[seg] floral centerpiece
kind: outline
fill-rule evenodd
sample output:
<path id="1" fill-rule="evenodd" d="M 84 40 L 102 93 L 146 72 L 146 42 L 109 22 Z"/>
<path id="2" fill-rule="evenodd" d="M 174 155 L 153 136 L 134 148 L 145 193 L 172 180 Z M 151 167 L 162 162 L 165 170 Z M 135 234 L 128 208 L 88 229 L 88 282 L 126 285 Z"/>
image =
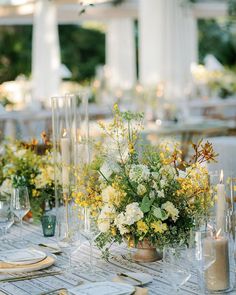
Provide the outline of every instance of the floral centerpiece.
<path id="1" fill-rule="evenodd" d="M 0 195 L 10 195 L 13 187 L 25 186 L 28 188 L 29 192 L 31 207 L 34 219 L 37 220 L 43 214 L 45 202 L 46 200 L 53 205 L 54 199 L 54 171 L 52 157 L 50 149 L 51 149 L 51 145 L 43 133 L 44 143 L 44 149 L 43 154 L 38 154 L 38 148 L 39 146 L 37 141 L 33 140 L 29 143 L 24 143 L 16 141 L 14 142 L 5 142 L 0 158 Z"/>
<path id="2" fill-rule="evenodd" d="M 184 161 L 178 144 L 171 145 L 166 143 L 156 147 L 141 143 L 140 136 L 142 128 L 142 115 L 128 112 L 122 114 L 115 105 L 113 122 L 107 125 L 100 123 L 102 129 L 109 139 L 105 145 L 100 146 L 99 152 L 90 165 L 83 168 L 79 178 L 79 187 L 75 195 L 75 202 L 81 206 L 89 206 L 94 209 L 100 208 L 97 220 L 99 229 L 101 233 L 97 240 L 98 246 L 107 252 L 111 243 L 124 241 L 133 247 L 152 250 L 151 257 L 139 252 L 134 259 L 152 261 L 157 259 L 156 247 L 161 248 L 166 245 L 177 243 L 186 243 L 190 231 L 195 225 L 197 220 L 201 220 L 207 213 L 212 204 L 209 186 L 207 169 L 200 164 L 204 162 L 213 160 L 216 156 L 210 144 L 201 142 L 193 146 L 194 153 L 189 162 Z"/>

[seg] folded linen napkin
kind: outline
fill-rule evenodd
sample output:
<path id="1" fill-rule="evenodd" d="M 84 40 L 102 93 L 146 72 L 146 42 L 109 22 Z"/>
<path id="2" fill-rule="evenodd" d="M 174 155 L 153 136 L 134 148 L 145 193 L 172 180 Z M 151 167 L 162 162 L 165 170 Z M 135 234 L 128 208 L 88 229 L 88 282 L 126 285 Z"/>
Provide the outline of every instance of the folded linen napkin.
<path id="1" fill-rule="evenodd" d="M 135 291 L 134 295 L 147 295 L 148 293 L 148 289 L 146 288 L 136 287 L 135 285 Z M 112 281 L 115 282 L 124 283 L 124 280 L 121 278 L 117 276 L 113 278 Z"/>

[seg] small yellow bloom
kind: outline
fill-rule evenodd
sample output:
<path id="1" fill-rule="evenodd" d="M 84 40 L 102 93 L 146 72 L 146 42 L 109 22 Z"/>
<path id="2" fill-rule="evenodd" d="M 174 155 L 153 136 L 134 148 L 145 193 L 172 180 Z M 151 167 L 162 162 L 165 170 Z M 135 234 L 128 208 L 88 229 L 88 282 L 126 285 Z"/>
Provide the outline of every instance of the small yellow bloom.
<path id="1" fill-rule="evenodd" d="M 149 228 L 148 227 L 146 223 L 143 221 L 141 220 L 137 222 L 137 227 L 138 231 L 139 231 L 146 234 L 147 233 Z"/>
<path id="2" fill-rule="evenodd" d="M 159 219 L 158 221 L 152 223 L 151 226 L 154 230 L 155 233 L 162 233 L 168 229 L 167 226 L 167 224 L 166 223 L 162 223 Z"/>
<path id="3" fill-rule="evenodd" d="M 112 236 L 116 236 L 116 229 L 117 228 L 113 227 L 112 226 L 111 231 Z"/>

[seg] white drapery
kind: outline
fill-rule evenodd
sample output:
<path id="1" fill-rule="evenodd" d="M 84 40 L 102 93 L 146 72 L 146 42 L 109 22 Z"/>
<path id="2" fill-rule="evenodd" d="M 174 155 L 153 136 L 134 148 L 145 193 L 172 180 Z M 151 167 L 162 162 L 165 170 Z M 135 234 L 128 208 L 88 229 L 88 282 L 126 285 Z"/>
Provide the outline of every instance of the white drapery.
<path id="1" fill-rule="evenodd" d="M 172 99 L 179 98 L 183 98 L 184 93 L 190 82 L 190 66 L 192 62 L 196 62 L 197 56 L 197 25 L 190 6 L 182 5 L 180 0 L 140 0 L 139 9 L 140 47 L 140 80 L 143 85 L 148 86 L 155 86 L 160 82 L 164 83 L 165 87 L 165 96 Z"/>
<path id="2" fill-rule="evenodd" d="M 134 24 L 132 19 L 124 18 L 119 19 L 117 18 L 109 21 L 107 25 L 106 40 L 106 64 L 109 70 L 110 75 L 109 82 L 111 87 L 117 87 L 123 89 L 128 89 L 132 87 L 136 81 L 136 65 L 135 45 Z"/>
<path id="3" fill-rule="evenodd" d="M 32 63 L 32 94 L 33 100 L 48 101 L 51 96 L 59 94 L 60 78 L 60 52 L 56 9 L 54 1 L 46 0 L 37 0 L 35 7 L 34 21 L 33 28 Z"/>

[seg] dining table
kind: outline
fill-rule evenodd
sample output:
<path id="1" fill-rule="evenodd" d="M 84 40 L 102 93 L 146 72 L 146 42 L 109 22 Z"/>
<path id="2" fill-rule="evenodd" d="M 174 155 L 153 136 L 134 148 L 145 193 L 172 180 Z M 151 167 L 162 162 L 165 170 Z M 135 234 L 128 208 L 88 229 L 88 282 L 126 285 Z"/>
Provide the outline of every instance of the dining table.
<path id="1" fill-rule="evenodd" d="M 63 252 L 57 255 L 55 264 L 48 269 L 39 271 L 39 276 L 28 280 L 9 281 L 5 280 L 9 278 L 14 278 L 15 274 L 0 274 L 0 294 L 19 295 L 40 295 L 61 288 L 69 289 L 79 284 L 83 283 L 107 281 L 112 281 L 116 274 L 129 271 L 135 272 L 139 272 L 151 275 L 153 279 L 152 282 L 144 286 L 148 290 L 148 294 L 161 295 L 172 295 L 176 294 L 171 285 L 168 273 L 168 266 L 162 260 L 150 263 L 137 263 L 130 260 L 130 250 L 125 244 L 119 245 L 114 245 L 111 249 L 111 254 L 108 260 L 103 259 L 100 251 L 94 245 L 93 249 L 94 263 L 92 271 L 84 271 L 85 267 L 89 262 L 89 244 L 84 241 L 73 255 L 73 264 L 77 268 L 69 270 L 65 267 L 69 261 L 67 255 Z M 28 244 L 27 247 L 33 247 L 37 249 L 39 244 L 52 244 L 57 242 L 56 237 L 44 237 L 40 225 L 33 224 L 24 222 L 22 230 L 22 236 Z M 3 237 L 0 246 L 0 251 L 22 248 L 18 242 L 19 236 L 19 225 L 15 224 L 10 229 L 9 233 Z M 195 272 L 191 270 L 191 277 L 181 288 L 178 294 L 183 295 L 199 295 L 200 293 Z M 53 271 L 52 272 L 58 271 L 58 275 L 44 276 L 43 273 Z M 236 294 L 236 290 L 226 294 Z"/>

